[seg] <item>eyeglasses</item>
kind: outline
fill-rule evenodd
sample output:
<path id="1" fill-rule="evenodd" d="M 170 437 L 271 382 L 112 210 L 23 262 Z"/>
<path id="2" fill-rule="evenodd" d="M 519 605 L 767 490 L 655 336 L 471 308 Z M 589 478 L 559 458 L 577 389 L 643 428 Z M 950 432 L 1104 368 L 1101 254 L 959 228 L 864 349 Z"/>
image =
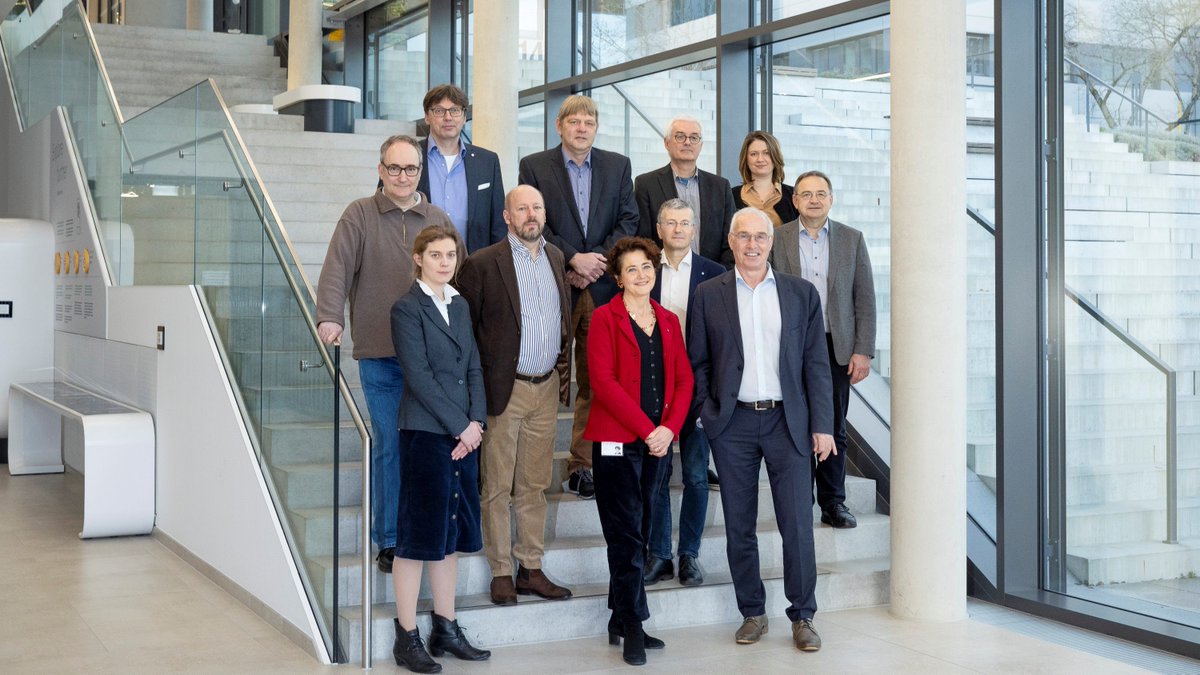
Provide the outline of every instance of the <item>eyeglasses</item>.
<path id="1" fill-rule="evenodd" d="M 812 192 L 806 191 L 797 194 L 797 196 L 802 200 L 806 201 L 815 198 L 821 201 L 828 199 L 831 195 L 831 193 L 824 191 Z"/>
<path id="2" fill-rule="evenodd" d="M 701 135 L 697 134 L 685 134 L 681 132 L 677 132 L 673 136 L 674 141 L 681 144 L 689 141 L 692 144 L 700 144 L 703 140 Z"/>
<path id="3" fill-rule="evenodd" d="M 411 165 L 403 166 L 395 164 L 389 164 L 387 165 L 383 165 L 388 175 L 394 177 L 399 176 L 402 172 L 409 177 L 416 177 L 420 172 L 422 168 L 418 165 Z"/>
<path id="4" fill-rule="evenodd" d="M 770 234 L 764 233 L 738 232 L 734 234 L 735 239 L 740 243 L 744 244 L 749 242 L 752 240 L 756 243 L 762 245 L 770 242 L 772 238 Z"/>
<path id="5" fill-rule="evenodd" d="M 669 220 L 661 223 L 661 225 L 669 229 L 673 229 L 677 227 L 687 228 L 691 228 L 693 225 L 693 223 L 687 220 L 677 221 L 673 220 Z"/>
<path id="6" fill-rule="evenodd" d="M 443 117 L 448 116 L 456 119 L 462 117 L 464 113 L 464 108 L 457 106 L 448 108 L 440 107 L 431 108 L 428 112 L 436 117 Z"/>

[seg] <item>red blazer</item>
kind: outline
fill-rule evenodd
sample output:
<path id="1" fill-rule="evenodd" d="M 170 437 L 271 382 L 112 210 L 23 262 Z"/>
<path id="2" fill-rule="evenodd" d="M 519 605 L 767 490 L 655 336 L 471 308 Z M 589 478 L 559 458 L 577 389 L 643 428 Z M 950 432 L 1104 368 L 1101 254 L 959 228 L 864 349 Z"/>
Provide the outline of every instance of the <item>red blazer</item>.
<path id="1" fill-rule="evenodd" d="M 618 293 L 610 302 L 595 309 L 592 316 L 587 348 L 588 370 L 593 394 L 592 405 L 584 436 L 587 440 L 630 442 L 647 437 L 656 427 L 640 408 L 641 354 L 623 299 L 623 293 Z M 693 376 L 678 318 L 659 304 L 651 300 L 662 336 L 665 386 L 662 424 L 678 435 L 688 413 L 693 393 Z"/>

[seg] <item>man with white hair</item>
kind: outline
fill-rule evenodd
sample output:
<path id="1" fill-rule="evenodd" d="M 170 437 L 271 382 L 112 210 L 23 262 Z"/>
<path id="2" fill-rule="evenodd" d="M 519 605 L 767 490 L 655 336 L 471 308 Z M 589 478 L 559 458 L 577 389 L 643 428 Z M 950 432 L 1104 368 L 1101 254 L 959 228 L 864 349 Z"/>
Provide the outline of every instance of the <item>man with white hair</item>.
<path id="1" fill-rule="evenodd" d="M 657 218 L 661 205 L 669 199 L 680 198 L 694 211 L 692 221 L 698 224 L 692 244 L 693 252 L 722 264 L 727 268 L 733 266 L 733 257 L 728 241 L 729 226 L 735 209 L 730 184 L 726 179 L 698 168 L 697 163 L 704 144 L 701 123 L 690 116 L 678 116 L 671 120 L 664 135 L 664 145 L 671 160 L 665 167 L 638 176 L 634 182 L 634 192 L 640 219 L 639 235 L 652 239 L 661 247 L 663 243 L 657 234 Z"/>

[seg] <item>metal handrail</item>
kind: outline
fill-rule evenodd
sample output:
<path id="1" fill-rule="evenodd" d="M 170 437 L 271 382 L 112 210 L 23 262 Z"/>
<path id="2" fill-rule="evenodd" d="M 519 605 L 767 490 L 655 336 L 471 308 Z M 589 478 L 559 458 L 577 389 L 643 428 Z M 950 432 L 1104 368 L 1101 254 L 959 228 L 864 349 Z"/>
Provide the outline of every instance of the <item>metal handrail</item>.
<path id="1" fill-rule="evenodd" d="M 624 91 L 619 84 L 611 84 L 612 87 L 625 102 L 626 106 L 635 112 L 661 137 L 665 138 L 665 134 L 635 101 Z M 582 58 L 587 57 L 591 68 L 595 69 L 596 65 L 593 59 L 584 54 L 582 48 L 576 48 L 576 53 Z"/>
<path id="2" fill-rule="evenodd" d="M 1167 530 L 1165 543 L 1172 544 L 1178 543 L 1178 479 L 1177 436 L 1177 375 L 1175 369 L 1073 288 L 1064 284 L 1066 296 L 1103 327 L 1165 376 L 1166 382 L 1165 398 L 1167 407 L 1165 430 L 1166 436 L 1166 478 L 1167 482 L 1166 497 L 1166 508 Z M 966 210 L 968 217 L 995 237 L 996 227 L 977 210 L 969 206 Z"/>

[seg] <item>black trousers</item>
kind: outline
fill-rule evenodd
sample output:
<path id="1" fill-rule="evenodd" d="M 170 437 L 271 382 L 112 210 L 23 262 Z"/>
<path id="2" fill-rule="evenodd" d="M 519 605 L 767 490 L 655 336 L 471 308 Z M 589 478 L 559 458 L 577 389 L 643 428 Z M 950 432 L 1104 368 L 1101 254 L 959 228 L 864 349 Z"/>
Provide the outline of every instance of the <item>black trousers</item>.
<path id="1" fill-rule="evenodd" d="M 744 617 L 766 614 L 766 595 L 761 576 L 757 534 L 758 497 L 760 466 L 765 459 L 778 528 L 782 539 L 785 595 L 790 603 L 786 611 L 789 620 L 811 619 L 816 611 L 815 588 L 817 579 L 812 521 L 812 477 L 810 456 L 799 451 L 791 439 L 782 408 L 759 411 L 736 408 L 728 425 L 720 436 L 710 439 L 713 457 L 721 478 L 721 503 L 725 520 L 728 559 L 739 610 Z"/>
<path id="2" fill-rule="evenodd" d="M 847 371 L 848 365 L 839 365 L 834 355 L 834 349 L 831 333 L 826 333 L 833 386 L 834 438 L 837 455 L 831 455 L 824 461 L 817 463 L 814 472 L 817 502 L 822 510 L 827 510 L 836 504 L 845 502 L 846 455 L 848 447 L 846 428 L 846 418 L 851 388 L 850 377 Z"/>
<path id="3" fill-rule="evenodd" d="M 649 618 L 643 575 L 646 551 L 657 488 L 663 479 L 669 457 L 661 458 L 650 456 L 645 442 L 638 440 L 623 445 L 623 457 L 601 457 L 600 443 L 593 443 L 592 466 L 595 480 L 597 509 L 606 543 L 610 578 L 608 607 L 621 622 L 644 621 Z"/>

